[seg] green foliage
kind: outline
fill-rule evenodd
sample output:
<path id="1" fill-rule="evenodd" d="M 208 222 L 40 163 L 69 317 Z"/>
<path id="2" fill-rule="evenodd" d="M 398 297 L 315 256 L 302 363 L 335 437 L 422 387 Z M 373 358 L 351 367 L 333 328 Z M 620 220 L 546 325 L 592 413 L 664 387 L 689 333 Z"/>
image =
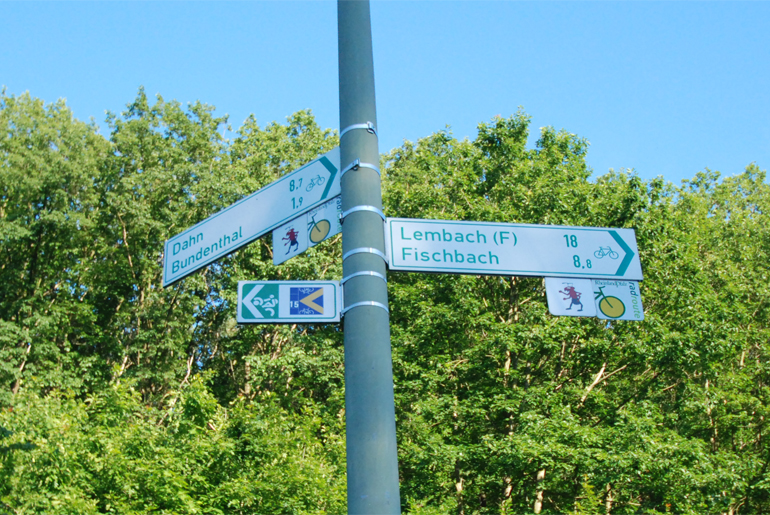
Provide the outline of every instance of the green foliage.
<path id="1" fill-rule="evenodd" d="M 75 119 L 62 101 L 48 106 L 28 95 L 0 97 L 0 509 L 15 513 L 188 513 L 192 514 L 345 513 L 344 384 L 342 334 L 339 326 L 238 326 L 234 310 L 237 280 L 341 278 L 339 237 L 275 268 L 268 236 L 170 287 L 161 288 L 161 262 L 164 240 L 336 146 L 336 134 L 319 128 L 308 110 L 262 128 L 251 117 L 235 132 L 206 104 L 150 101 L 142 89 L 123 113 L 107 117 L 108 138 Z M 765 175 L 755 164 L 725 180 L 708 169 L 678 187 L 659 179 L 646 182 L 627 170 L 592 179 L 585 161 L 588 143 L 570 132 L 543 128 L 535 148 L 527 148 L 530 118 L 522 112 L 480 125 L 477 139 L 458 141 L 447 130 L 389 152 L 382 160 L 385 212 L 391 216 L 635 228 L 644 271 L 645 322 L 606 322 L 548 315 L 542 279 L 393 273 L 388 277 L 403 512 L 419 514 L 528 514 L 542 497 L 542 513 L 685 514 L 762 513 L 770 509 L 770 476 L 764 427 L 768 416 L 768 264 L 770 250 L 769 193 Z"/>
<path id="2" fill-rule="evenodd" d="M 205 384 L 204 374 L 183 390 L 173 392 L 164 410 L 142 404 L 140 392 L 124 383 L 114 384 L 84 401 L 65 395 L 38 396 L 25 390 L 18 395 L 13 413 L 1 416 L 2 421 L 34 441 L 35 449 L 17 457 L 13 473 L 8 475 L 2 501 L 20 513 L 107 513 L 134 514 L 153 512 L 174 514 L 317 513 L 339 513 L 344 510 L 344 476 L 330 457 L 336 454 L 325 450 L 327 446 L 342 447 L 341 441 L 325 442 L 317 437 L 321 427 L 320 417 L 305 413 L 289 413 L 268 397 L 252 404 L 239 401 L 225 408 L 220 406 Z"/>
<path id="3" fill-rule="evenodd" d="M 590 483 L 584 482 L 581 485 L 581 491 L 582 495 L 576 500 L 574 510 L 571 515 L 602 515 L 600 510 L 601 500 L 594 487 Z"/>
<path id="4" fill-rule="evenodd" d="M 0 374 L 6 387 L 0 390 L 1 424 L 13 432 L 9 449 L 28 441 L 37 446 L 31 452 L 11 452 L 3 462 L 2 503 L 19 513 L 340 513 L 345 501 L 341 333 L 334 327 L 237 327 L 234 320 L 235 286 L 240 278 L 301 278 L 340 274 L 339 251 L 332 243 L 321 244 L 302 259 L 275 270 L 267 242 L 256 243 L 172 287 L 161 289 L 161 258 L 164 240 L 337 145 L 333 132 L 319 130 L 310 112 L 295 113 L 285 126 L 273 123 L 263 130 L 250 118 L 230 142 L 221 136 L 226 120 L 212 116 L 213 108 L 199 103 L 183 108 L 160 97 L 152 104 L 142 90 L 121 116 L 108 116 L 109 141 L 98 135 L 95 128 L 76 121 L 62 102 L 49 106 L 29 97 L 2 96 L 0 116 L 5 136 L 0 142 L 0 236 L 2 240 L 0 296 Z"/>
<path id="5" fill-rule="evenodd" d="M 768 331 L 767 298 L 760 293 L 767 282 L 768 190 L 764 175 L 754 164 L 742 175 L 719 182 L 717 173 L 705 172 L 679 189 L 658 179 L 645 183 L 632 173 L 610 173 L 590 183 L 585 162 L 586 143 L 572 134 L 544 128 L 535 149 L 526 149 L 528 118 L 522 114 L 481 125 L 476 141 L 457 141 L 444 131 L 387 155 L 386 212 L 393 216 L 635 228 L 644 268 L 645 323 L 595 321 L 548 316 L 541 279 L 391 274 L 390 287 L 402 487 L 408 512 L 422 513 L 428 507 L 460 513 L 531 513 L 538 490 L 544 494 L 542 513 L 594 513 L 608 503 L 612 513 L 758 513 L 767 508 L 767 448 L 762 437 L 768 390 L 764 364 Z M 535 480 L 539 470 L 547 471 L 542 485 Z"/>
<path id="6" fill-rule="evenodd" d="M 83 370 L 72 352 L 98 329 L 94 323 L 94 313 L 78 300 L 89 292 L 81 265 L 93 251 L 93 232 L 99 199 L 92 180 L 99 175 L 110 146 L 95 133 L 95 128 L 74 120 L 62 101 L 47 106 L 26 94 L 18 98 L 3 95 L 0 99 L 0 190 L 0 229 L 2 280 L 0 284 L 0 377 L 3 384 L 12 386 L 0 390 L 0 402 L 6 404 L 19 387 L 24 375 L 34 375 L 45 386 L 60 385 L 80 389 Z"/>

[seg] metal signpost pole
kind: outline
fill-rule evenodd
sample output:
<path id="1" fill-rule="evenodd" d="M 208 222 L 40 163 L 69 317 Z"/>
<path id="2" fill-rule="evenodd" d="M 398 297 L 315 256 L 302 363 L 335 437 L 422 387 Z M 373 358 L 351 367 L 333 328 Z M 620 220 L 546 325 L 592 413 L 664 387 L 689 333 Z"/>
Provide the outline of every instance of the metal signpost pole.
<path id="1" fill-rule="evenodd" d="M 338 0 L 338 31 L 342 209 L 345 371 L 346 393 L 347 490 L 349 514 L 399 514 L 400 508 L 394 400 L 390 338 L 383 222 L 379 166 L 369 1 Z"/>

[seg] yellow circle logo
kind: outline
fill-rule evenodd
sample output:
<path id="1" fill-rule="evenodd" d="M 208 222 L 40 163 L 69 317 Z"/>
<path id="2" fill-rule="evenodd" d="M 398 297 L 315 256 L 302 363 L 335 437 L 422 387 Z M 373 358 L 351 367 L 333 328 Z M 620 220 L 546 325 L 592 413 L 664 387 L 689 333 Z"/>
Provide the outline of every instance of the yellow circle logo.
<path id="1" fill-rule="evenodd" d="M 625 307 L 623 303 L 619 298 L 612 296 L 604 296 L 599 304 L 599 308 L 604 315 L 611 318 L 617 318 L 622 316 L 625 312 Z"/>
<path id="2" fill-rule="evenodd" d="M 327 220 L 321 220 L 315 224 L 310 232 L 309 237 L 310 241 L 314 244 L 317 244 L 324 240 L 325 237 L 329 234 L 330 230 L 330 222 Z"/>

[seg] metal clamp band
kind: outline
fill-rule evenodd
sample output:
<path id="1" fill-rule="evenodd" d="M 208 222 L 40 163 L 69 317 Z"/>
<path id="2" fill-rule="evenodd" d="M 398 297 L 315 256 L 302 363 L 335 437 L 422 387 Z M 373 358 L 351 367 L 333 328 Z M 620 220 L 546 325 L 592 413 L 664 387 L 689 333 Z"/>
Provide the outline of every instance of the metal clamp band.
<path id="1" fill-rule="evenodd" d="M 369 253 L 374 254 L 380 257 L 387 263 L 388 262 L 386 255 L 378 249 L 369 247 L 359 247 L 361 248 L 356 248 L 344 253 L 342 257 L 343 261 L 349 257 L 355 254 L 364 253 Z"/>
<path id="2" fill-rule="evenodd" d="M 340 283 L 341 285 L 351 279 L 355 277 L 364 276 L 370 276 L 377 277 L 381 279 L 387 283 L 387 279 L 385 275 L 379 273 L 374 271 L 360 271 L 362 272 L 357 272 L 345 277 L 341 279 Z"/>
<path id="3" fill-rule="evenodd" d="M 369 163 L 362 163 L 359 159 L 355 159 L 354 161 L 343 169 L 340 174 L 340 178 L 347 172 L 353 170 L 357 170 L 360 168 L 369 168 L 375 171 L 380 175 L 380 170 L 376 165 Z"/>
<path id="4" fill-rule="evenodd" d="M 342 212 L 342 219 L 347 218 L 348 214 L 359 211 L 367 211 L 377 213 L 385 222 L 386 218 L 383 212 L 378 208 L 374 206 L 366 205 L 359 205 Z"/>
<path id="5" fill-rule="evenodd" d="M 388 307 L 381 303 L 374 301 L 361 301 L 363 302 L 358 302 L 344 308 L 341 312 L 342 316 L 343 315 L 350 310 L 356 307 L 365 306 L 369 306 L 378 307 L 383 309 L 389 313 Z"/>
<path id="6" fill-rule="evenodd" d="M 341 139 L 344 134 L 351 130 L 360 129 L 364 129 L 368 132 L 377 136 L 376 128 L 372 122 L 367 121 L 366 123 L 357 124 L 353 124 L 345 128 L 340 131 L 339 138 Z"/>

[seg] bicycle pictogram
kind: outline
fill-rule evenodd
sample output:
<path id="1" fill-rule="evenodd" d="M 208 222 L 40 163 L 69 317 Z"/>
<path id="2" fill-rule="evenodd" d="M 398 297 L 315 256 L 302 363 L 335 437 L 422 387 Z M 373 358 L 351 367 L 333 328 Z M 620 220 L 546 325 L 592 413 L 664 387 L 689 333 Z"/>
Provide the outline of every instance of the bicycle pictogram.
<path id="1" fill-rule="evenodd" d="M 619 255 L 618 253 L 612 250 L 610 246 L 604 247 L 600 246 L 599 250 L 594 252 L 594 256 L 599 259 L 603 258 L 604 256 L 608 256 L 612 259 L 618 259 Z"/>
<path id="2" fill-rule="evenodd" d="M 271 316 L 275 316 L 275 311 L 274 309 L 278 303 L 278 299 L 274 295 L 270 295 L 268 299 L 265 299 L 260 297 L 256 297 L 252 300 L 252 304 L 258 307 L 260 307 L 264 310 L 270 313 Z"/>
<path id="3" fill-rule="evenodd" d="M 320 176 L 320 174 L 315 177 L 311 179 L 306 189 L 307 192 L 310 192 L 316 185 L 320 186 L 324 184 L 325 180 L 325 178 Z"/>
<path id="4" fill-rule="evenodd" d="M 315 220 L 315 216 L 314 214 L 308 224 L 308 232 L 310 241 L 315 245 L 324 240 L 329 233 L 331 228 L 329 220 L 323 219 L 317 222 Z"/>
<path id="5" fill-rule="evenodd" d="M 610 318 L 620 318 L 625 312 L 625 305 L 620 299 L 614 296 L 608 296 L 603 292 L 604 286 L 598 286 L 600 292 L 594 292 L 596 295 L 595 300 L 601 299 L 598 304 L 599 310 L 606 316 Z"/>

